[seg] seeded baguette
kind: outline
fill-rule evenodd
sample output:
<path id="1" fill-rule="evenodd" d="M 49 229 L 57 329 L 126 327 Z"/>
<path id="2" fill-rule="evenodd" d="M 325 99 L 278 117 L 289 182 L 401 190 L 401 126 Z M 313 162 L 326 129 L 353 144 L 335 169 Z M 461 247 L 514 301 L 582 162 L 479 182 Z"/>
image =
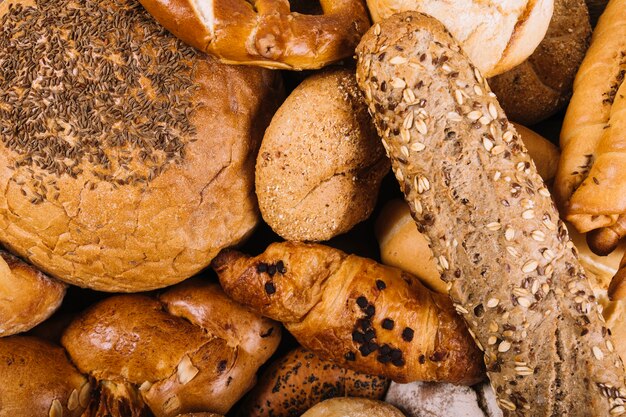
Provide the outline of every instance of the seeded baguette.
<path id="1" fill-rule="evenodd" d="M 623 402 L 626 397 L 622 362 L 615 352 L 592 291 L 577 258 L 575 249 L 545 187 L 516 132 L 505 116 L 487 83 L 443 25 L 431 17 L 411 12 L 396 15 L 374 27 L 366 34 L 357 49 L 357 80 L 365 95 L 379 133 L 391 158 L 393 169 L 420 229 L 429 239 L 443 279 L 449 283 L 449 294 L 484 354 L 489 377 L 501 407 L 507 416 L 600 416 L 625 414 Z"/>

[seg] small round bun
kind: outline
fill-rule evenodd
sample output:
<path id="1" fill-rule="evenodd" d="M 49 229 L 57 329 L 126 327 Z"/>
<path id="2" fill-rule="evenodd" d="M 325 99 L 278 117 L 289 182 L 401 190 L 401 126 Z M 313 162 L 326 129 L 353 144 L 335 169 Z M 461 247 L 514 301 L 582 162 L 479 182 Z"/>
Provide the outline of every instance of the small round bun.
<path id="1" fill-rule="evenodd" d="M 389 404 L 379 401 L 357 398 L 348 398 L 335 398 L 327 400 L 316 405 L 303 414 L 302 417 L 405 417 L 405 415 L 396 408 Z"/>
<path id="2" fill-rule="evenodd" d="M 48 342 L 33 337 L 17 336 L 0 338 L 0 417 L 13 417 L 22 416 L 79 417 L 89 404 L 92 388 L 86 377 L 80 374 L 77 370 L 69 361 L 63 349 Z"/>
<path id="3" fill-rule="evenodd" d="M 60 306 L 65 296 L 67 285 L 47 276 L 33 267 L 7 252 L 0 249 L 0 336 L 6 336 L 27 331 L 49 318 Z"/>
<path id="4" fill-rule="evenodd" d="M 481 71 L 483 76 L 490 77 L 506 72 L 526 60 L 540 43 L 546 33 L 553 11 L 553 0 L 525 0 L 511 1 L 489 0 L 367 0 L 372 17 L 375 22 L 389 17 L 395 13 L 407 11 L 417 11 L 434 17 L 441 22 L 462 46 L 473 64 Z"/>
<path id="5" fill-rule="evenodd" d="M 254 193 L 254 163 L 260 140 L 280 97 L 278 74 L 256 68 L 226 66 L 184 44 L 161 27 L 137 2 L 130 0 L 108 0 L 74 3 L 63 0 L 5 0 L 0 7 L 0 62 L 13 62 L 3 73 L 0 100 L 17 110 L 0 112 L 0 243 L 49 274 L 73 285 L 111 292 L 136 292 L 168 286 L 186 279 L 207 266 L 220 249 L 240 242 L 250 234 L 260 218 Z M 38 45 L 28 48 L 5 45 Z"/>
<path id="6" fill-rule="evenodd" d="M 370 215 L 375 205 L 381 180 L 389 169 L 389 163 L 358 89 L 353 70 L 341 69 L 313 75 L 296 88 L 276 113 L 265 133 L 256 164 L 256 191 L 263 218 L 275 232 L 285 239 L 300 241 L 323 241 L 346 232 Z"/>

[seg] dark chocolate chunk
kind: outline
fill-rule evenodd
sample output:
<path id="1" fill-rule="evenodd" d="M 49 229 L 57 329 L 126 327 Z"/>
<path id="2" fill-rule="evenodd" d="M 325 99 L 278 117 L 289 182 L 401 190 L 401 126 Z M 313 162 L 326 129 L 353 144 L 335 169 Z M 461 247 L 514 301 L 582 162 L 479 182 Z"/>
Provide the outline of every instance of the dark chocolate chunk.
<path id="1" fill-rule="evenodd" d="M 382 325 L 383 329 L 389 330 L 393 330 L 395 323 L 392 319 L 386 318 L 382 321 Z"/>
<path id="2" fill-rule="evenodd" d="M 351 352 L 347 352 L 344 356 L 345 359 L 349 361 L 354 361 L 356 360 L 356 356 L 354 352 L 350 351 Z"/>
<path id="3" fill-rule="evenodd" d="M 357 298 L 356 302 L 358 306 L 362 309 L 364 309 L 366 306 L 367 308 L 368 303 L 367 299 L 363 296 L 361 296 Z"/>
<path id="4" fill-rule="evenodd" d="M 402 335 L 403 341 L 410 342 L 413 340 L 414 336 L 414 330 L 408 327 L 407 327 L 403 330 Z"/>
<path id="5" fill-rule="evenodd" d="M 268 265 L 264 263 L 259 263 L 257 266 L 257 272 L 259 273 L 263 273 L 267 272 L 267 269 Z"/>
<path id="6" fill-rule="evenodd" d="M 266 284 L 265 282 L 264 288 L 267 294 L 270 295 L 274 294 L 276 291 L 276 289 L 273 283 L 271 282 L 267 282 Z"/>
<path id="7" fill-rule="evenodd" d="M 377 280 L 376 282 L 376 286 L 378 290 L 382 290 L 386 289 L 386 284 L 385 282 L 381 280 Z"/>

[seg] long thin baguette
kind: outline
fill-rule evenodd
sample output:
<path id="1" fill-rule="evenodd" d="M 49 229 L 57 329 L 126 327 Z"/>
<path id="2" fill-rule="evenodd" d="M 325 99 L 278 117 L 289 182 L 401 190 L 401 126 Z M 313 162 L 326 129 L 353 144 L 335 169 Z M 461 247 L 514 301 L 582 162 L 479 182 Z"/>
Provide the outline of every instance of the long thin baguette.
<path id="1" fill-rule="evenodd" d="M 429 239 L 443 279 L 450 284 L 449 294 L 484 353 L 489 376 L 500 405 L 508 416 L 603 416 L 624 414 L 625 387 L 623 365 L 614 349 L 600 312 L 571 242 L 548 192 L 513 127 L 508 121 L 486 82 L 441 23 L 430 17 L 412 11 L 396 15 L 369 30 L 357 49 L 357 77 L 384 144 L 391 158 L 394 171 L 420 229 Z"/>

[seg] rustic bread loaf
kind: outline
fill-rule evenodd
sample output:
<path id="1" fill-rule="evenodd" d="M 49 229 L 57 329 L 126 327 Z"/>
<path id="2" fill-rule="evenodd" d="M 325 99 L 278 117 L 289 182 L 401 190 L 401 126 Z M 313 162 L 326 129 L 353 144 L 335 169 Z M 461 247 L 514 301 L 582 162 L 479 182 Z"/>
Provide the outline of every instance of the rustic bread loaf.
<path id="1" fill-rule="evenodd" d="M 311 76 L 293 91 L 274 116 L 264 136 L 256 166 L 256 191 L 263 218 L 277 234 L 288 240 L 307 241 L 323 241 L 348 231 L 356 224 L 366 219 L 374 209 L 381 181 L 389 169 L 389 162 L 365 107 L 352 70 L 340 69 Z"/>
<path id="2" fill-rule="evenodd" d="M 577 416 L 623 415 L 626 395 L 623 365 L 614 348 L 593 293 L 550 196 L 517 134 L 506 118 L 480 71 L 473 66 L 459 45 L 440 22 L 423 14 L 406 12 L 394 16 L 373 27 L 363 38 L 357 49 L 357 78 L 392 161 L 393 169 L 420 229 L 428 238 L 444 280 L 450 284 L 449 294 L 458 312 L 465 320 L 479 347 L 483 350 L 489 378 L 505 416 Z"/>
<path id="3" fill-rule="evenodd" d="M 48 342 L 33 337 L 17 336 L 0 338 L 0 417 L 39 417 L 43 416 L 56 417 L 79 417 L 87 407 L 90 399 L 92 388 L 86 377 L 80 374 L 67 358 L 63 349 Z"/>
<path id="4" fill-rule="evenodd" d="M 302 415 L 302 417 L 406 417 L 401 412 L 394 407 L 384 402 L 367 399 L 357 398 L 351 398 L 336 398 L 330 399 L 318 404 Z"/>
<path id="5" fill-rule="evenodd" d="M 81 2 L 79 7 L 69 0 L 8 0 L 0 4 L 0 62 L 9 62 L 0 72 L 0 103 L 0 132 L 0 242 L 47 273 L 72 284 L 107 291 L 127 292 L 159 288 L 181 281 L 202 269 L 221 248 L 241 242 L 251 231 L 259 219 L 254 190 L 253 166 L 260 140 L 280 95 L 276 89 L 276 74 L 260 69 L 226 66 L 194 50 L 167 33 L 133 0 L 109 0 Z"/>
<path id="6" fill-rule="evenodd" d="M 485 376 L 480 354 L 446 296 L 429 291 L 414 277 L 397 269 L 379 264 L 372 260 L 344 253 L 336 249 L 322 245 L 296 242 L 272 243 L 260 256 L 250 257 L 233 250 L 223 250 L 212 263 L 226 294 L 264 316 L 280 321 L 302 346 L 327 359 L 347 368 L 368 374 L 384 376 L 398 382 L 407 382 L 416 380 L 445 381 L 461 384 L 474 384 Z"/>
<path id="7" fill-rule="evenodd" d="M 27 331 L 48 318 L 58 309 L 62 302 L 66 292 L 67 285 L 47 276 L 25 262 L 0 249 L 0 336 L 6 336 Z"/>
<path id="8" fill-rule="evenodd" d="M 143 415 L 150 412 L 157 417 L 174 416 L 183 413 L 201 410 L 225 414 L 254 384 L 256 371 L 274 352 L 280 342 L 280 327 L 269 319 L 261 318 L 227 298 L 217 284 L 191 280 L 170 289 L 157 300 L 143 295 L 125 295 L 111 297 L 95 305 L 78 317 L 65 331 L 62 341 L 71 359 L 81 372 L 89 375 L 97 381 L 97 391 L 90 408 L 114 413 L 118 409 L 128 409 L 123 414 Z"/>
<path id="9" fill-rule="evenodd" d="M 237 415 L 243 417 L 291 417 L 300 415 L 316 404 L 324 400 L 335 397 L 355 397 L 381 400 L 389 385 L 389 380 L 377 376 L 367 375 L 343 368 L 332 362 L 321 358 L 309 350 L 300 347 L 295 349 L 276 361 L 260 375 L 259 381 L 252 390 L 245 398 L 238 410 Z"/>
<path id="10" fill-rule="evenodd" d="M 575 75 L 584 57 L 591 33 L 588 10 L 584 0 L 554 0 L 554 11 L 546 35 L 531 56 L 521 64 L 502 74 L 489 79 L 489 84 L 506 114 L 510 120 L 529 125 L 542 121 L 565 107 L 570 99 Z"/>
<path id="11" fill-rule="evenodd" d="M 299 70 L 320 68 L 332 62 L 351 57 L 360 38 L 370 25 L 363 0 L 320 0 L 321 13 L 305 14 L 290 11 L 290 2 L 282 0 L 262 0 L 251 3 L 244 0 L 140 0 L 145 8 L 166 28 L 188 44 L 217 57 L 223 62 L 233 64 L 257 65 L 270 68 L 291 69 Z"/>
<path id="12" fill-rule="evenodd" d="M 394 13 L 406 11 L 418 11 L 432 16 L 442 22 L 445 26 L 461 44 L 473 63 L 480 69 L 484 76 L 491 77 L 505 72 L 526 60 L 533 52 L 545 35 L 553 12 L 553 0 L 474 0 L 466 1 L 444 0 L 366 0 L 374 22 L 390 17 Z"/>

